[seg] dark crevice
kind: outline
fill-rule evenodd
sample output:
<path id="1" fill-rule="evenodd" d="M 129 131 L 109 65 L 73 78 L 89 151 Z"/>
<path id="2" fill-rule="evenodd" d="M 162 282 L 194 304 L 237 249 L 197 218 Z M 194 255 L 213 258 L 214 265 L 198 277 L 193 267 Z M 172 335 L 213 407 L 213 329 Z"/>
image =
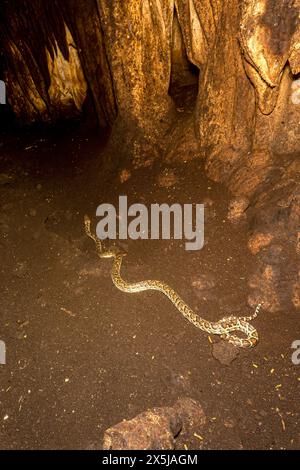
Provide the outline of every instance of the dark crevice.
<path id="1" fill-rule="evenodd" d="M 176 9 L 174 9 L 173 23 L 172 40 L 171 72 L 170 77 L 169 95 L 176 101 L 179 95 L 185 93 L 184 88 L 187 87 L 197 87 L 200 73 L 199 68 L 196 66 L 189 60 L 180 26 Z"/>

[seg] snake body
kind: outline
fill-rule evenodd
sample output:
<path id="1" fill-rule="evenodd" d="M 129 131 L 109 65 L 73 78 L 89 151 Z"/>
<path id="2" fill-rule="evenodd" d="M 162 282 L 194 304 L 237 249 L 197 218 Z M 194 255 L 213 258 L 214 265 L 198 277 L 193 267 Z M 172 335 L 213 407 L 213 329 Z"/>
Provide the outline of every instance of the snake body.
<path id="1" fill-rule="evenodd" d="M 84 226 L 86 234 L 95 242 L 97 255 L 101 258 L 113 258 L 113 263 L 111 273 L 112 282 L 120 290 L 127 293 L 133 293 L 151 290 L 155 290 L 164 294 L 174 305 L 183 316 L 196 327 L 209 334 L 218 335 L 225 340 L 237 347 L 244 348 L 254 347 L 258 342 L 258 335 L 257 331 L 249 322 L 253 320 L 258 314 L 261 304 L 258 305 L 253 315 L 244 317 L 231 316 L 225 317 L 215 322 L 212 322 L 204 319 L 194 312 L 172 288 L 167 284 L 158 280 L 145 280 L 134 283 L 127 283 L 121 276 L 121 269 L 123 258 L 126 254 L 119 248 L 114 246 L 107 250 L 103 249 L 102 243 L 98 237 L 91 232 L 91 222 L 88 216 L 84 217 Z M 246 335 L 243 338 L 231 333 L 238 331 Z"/>

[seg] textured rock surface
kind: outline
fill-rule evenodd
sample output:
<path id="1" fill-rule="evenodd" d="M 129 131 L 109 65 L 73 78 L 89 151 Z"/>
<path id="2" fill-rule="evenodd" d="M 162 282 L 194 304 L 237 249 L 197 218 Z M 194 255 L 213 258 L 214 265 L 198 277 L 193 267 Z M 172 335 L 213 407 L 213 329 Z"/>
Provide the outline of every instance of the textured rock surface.
<path id="1" fill-rule="evenodd" d="M 249 224 L 249 248 L 258 260 L 258 268 L 249 284 L 255 290 L 250 296 L 250 305 L 264 291 L 265 307 L 273 311 L 287 305 L 299 306 L 298 291 L 299 254 L 297 250 L 297 235 L 300 222 L 299 203 L 300 198 L 299 161 L 300 84 L 298 75 L 300 70 L 300 0 L 151 0 L 83 0 L 59 2 L 55 0 L 17 0 L 0 4 L 0 70 L 7 83 L 7 97 L 15 113 L 23 122 L 50 121 L 83 113 L 96 116 L 101 126 L 113 126 L 111 138 L 111 159 L 116 161 L 125 156 L 135 168 L 148 166 L 164 156 L 169 163 L 175 160 L 184 162 L 194 158 L 206 158 L 206 170 L 209 177 L 226 185 L 235 197 L 248 199 L 247 218 Z M 196 101 L 196 113 L 185 120 L 180 118 L 170 95 L 170 84 L 188 85 L 196 78 L 189 73 L 191 63 L 200 70 L 199 92 Z M 232 221 L 244 217 L 243 207 L 235 204 L 227 214 Z M 270 246 L 264 245 L 262 238 L 254 240 L 253 233 L 271 237 Z M 274 254 L 279 245 L 282 249 L 278 260 Z M 265 277 L 270 265 L 275 275 Z"/>

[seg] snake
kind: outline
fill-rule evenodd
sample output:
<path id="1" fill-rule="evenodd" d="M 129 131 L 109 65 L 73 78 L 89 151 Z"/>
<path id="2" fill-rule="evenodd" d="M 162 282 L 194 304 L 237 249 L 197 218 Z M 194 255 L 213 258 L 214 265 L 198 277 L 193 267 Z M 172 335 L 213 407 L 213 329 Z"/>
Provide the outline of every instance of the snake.
<path id="1" fill-rule="evenodd" d="M 94 241 L 96 246 L 96 252 L 99 258 L 112 258 L 113 262 L 111 270 L 111 278 L 114 285 L 121 291 L 127 293 L 135 293 L 150 290 L 158 291 L 164 294 L 172 303 L 183 316 L 187 320 L 199 329 L 209 334 L 220 336 L 221 339 L 226 341 L 239 348 L 251 348 L 256 346 L 259 340 L 258 332 L 249 322 L 256 318 L 260 310 L 262 303 L 258 304 L 252 316 L 239 317 L 232 315 L 224 317 L 217 321 L 209 321 L 201 317 L 190 308 L 178 294 L 178 293 L 167 284 L 159 280 L 144 280 L 139 282 L 129 283 L 124 280 L 121 275 L 121 268 L 124 256 L 128 253 L 118 246 L 114 245 L 104 250 L 104 245 L 100 239 L 91 231 L 91 220 L 86 214 L 84 217 L 84 227 L 86 235 Z M 243 336 L 234 334 L 234 332 L 241 332 Z"/>

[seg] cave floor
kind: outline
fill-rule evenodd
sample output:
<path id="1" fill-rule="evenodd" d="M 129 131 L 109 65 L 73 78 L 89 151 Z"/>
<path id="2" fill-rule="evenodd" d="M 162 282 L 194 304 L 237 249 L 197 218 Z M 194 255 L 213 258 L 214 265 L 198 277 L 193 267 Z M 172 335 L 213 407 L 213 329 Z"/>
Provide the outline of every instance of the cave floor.
<path id="1" fill-rule="evenodd" d="M 2 449 L 100 449 L 104 430 L 149 408 L 174 404 L 178 397 L 188 396 L 201 402 L 207 418 L 207 424 L 187 439 L 178 436 L 177 449 L 261 449 L 300 448 L 299 407 L 300 366 L 292 365 L 291 344 L 295 339 L 295 326 L 299 320 L 295 312 L 282 312 L 272 315 L 262 311 L 255 323 L 260 335 L 260 344 L 254 349 L 241 352 L 229 366 L 223 365 L 212 356 L 212 343 L 219 338 L 210 338 L 183 319 L 168 300 L 156 292 L 125 294 L 115 289 L 110 278 L 111 260 L 98 260 L 93 243 L 83 233 L 83 214 L 93 215 L 101 202 L 117 203 L 119 194 L 128 194 L 129 203 L 140 202 L 148 205 L 154 202 L 206 202 L 205 247 L 199 252 L 187 252 L 180 240 L 144 241 L 126 241 L 128 254 L 123 266 L 123 277 L 130 280 L 159 279 L 169 282 L 201 316 L 215 320 L 229 313 L 247 314 L 251 312 L 247 305 L 247 280 L 254 263 L 246 248 L 246 224 L 233 225 L 226 218 L 229 195 L 223 187 L 208 180 L 204 175 L 202 160 L 166 168 L 165 163 L 133 171 L 128 181 L 121 183 L 118 172 L 101 176 L 100 151 L 103 141 L 91 133 L 71 126 L 60 131 L 26 131 L 3 135 L 0 140 L 1 164 L 0 194 L 1 216 L 1 282 L 0 339 L 6 342 L 8 364 L 0 366 L 0 445 Z M 172 180 L 169 188 L 162 182 Z"/>

